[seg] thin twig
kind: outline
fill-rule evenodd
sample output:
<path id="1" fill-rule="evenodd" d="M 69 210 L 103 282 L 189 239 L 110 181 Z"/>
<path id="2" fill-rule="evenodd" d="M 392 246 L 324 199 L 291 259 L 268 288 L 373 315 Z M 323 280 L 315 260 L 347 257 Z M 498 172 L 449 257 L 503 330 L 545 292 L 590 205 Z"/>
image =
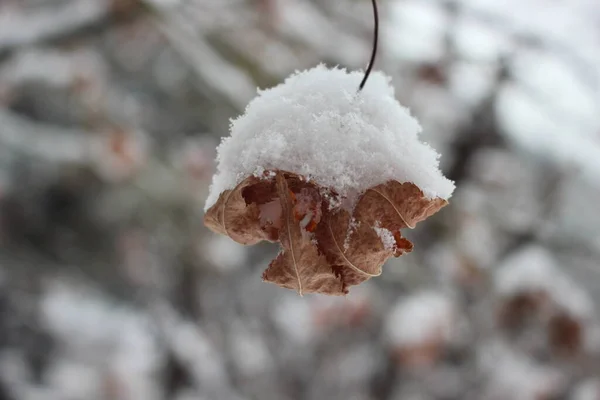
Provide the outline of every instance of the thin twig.
<path id="1" fill-rule="evenodd" d="M 379 27 L 379 18 L 377 5 L 376 0 L 372 0 L 374 17 L 374 37 L 372 53 L 371 58 L 363 79 L 359 87 L 359 92 L 363 89 L 373 68 L 377 52 L 378 45 Z"/>

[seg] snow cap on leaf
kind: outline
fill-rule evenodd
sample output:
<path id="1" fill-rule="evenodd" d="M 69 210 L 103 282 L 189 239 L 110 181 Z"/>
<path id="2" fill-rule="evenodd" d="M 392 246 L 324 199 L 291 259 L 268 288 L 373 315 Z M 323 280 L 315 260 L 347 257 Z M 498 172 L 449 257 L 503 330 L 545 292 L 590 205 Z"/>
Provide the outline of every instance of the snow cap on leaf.
<path id="1" fill-rule="evenodd" d="M 455 185 L 443 176 L 438 167 L 439 154 L 418 139 L 419 124 L 395 99 L 389 79 L 377 72 L 362 91 L 357 90 L 362 74 L 321 66 L 293 75 L 281 85 L 263 92 L 247 106 L 245 114 L 232 123 L 230 137 L 224 139 L 218 149 L 218 166 L 206 205 L 205 225 L 215 232 L 226 235 L 240 244 L 251 245 L 264 240 L 281 243 L 282 250 L 263 274 L 263 280 L 299 292 L 345 295 L 349 287 L 379 275 L 386 260 L 412 251 L 413 245 L 401 235 L 401 228 L 411 229 L 446 205 Z"/>
<path id="2" fill-rule="evenodd" d="M 217 168 L 205 207 L 205 211 L 213 205 L 224 190 L 232 189 L 247 177 L 265 170 L 280 170 L 292 172 L 309 178 L 317 184 L 330 188 L 343 197 L 356 197 L 368 188 L 391 180 L 414 183 L 429 198 L 449 199 L 454 189 L 453 182 L 444 177 L 439 168 L 439 154 L 428 145 L 419 141 L 420 125 L 396 99 L 391 80 L 380 72 L 374 72 L 361 92 L 356 91 L 363 75 L 360 71 L 350 72 L 337 68 L 330 69 L 320 65 L 312 69 L 294 74 L 279 85 L 263 91 L 247 106 L 244 114 L 232 122 L 230 136 L 223 139 L 218 149 Z"/>

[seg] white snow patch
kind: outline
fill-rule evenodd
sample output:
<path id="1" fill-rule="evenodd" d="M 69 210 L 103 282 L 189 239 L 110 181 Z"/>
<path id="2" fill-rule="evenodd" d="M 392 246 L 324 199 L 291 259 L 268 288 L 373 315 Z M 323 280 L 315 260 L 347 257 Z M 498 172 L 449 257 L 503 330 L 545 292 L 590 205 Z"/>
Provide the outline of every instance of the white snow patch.
<path id="1" fill-rule="evenodd" d="M 223 358 L 215 345 L 200 327 L 188 322 L 174 320 L 175 326 L 170 327 L 174 329 L 169 334 L 169 339 L 174 353 L 183 364 L 190 369 L 195 380 L 198 384 L 208 388 L 227 386 L 227 375 Z"/>
<path id="2" fill-rule="evenodd" d="M 64 398 L 90 398 L 100 397 L 102 392 L 102 377 L 99 371 L 89 365 L 82 363 L 74 362 L 63 359 L 58 359 L 53 362 L 48 370 L 46 379 L 51 387 L 56 388 Z"/>
<path id="3" fill-rule="evenodd" d="M 237 368 L 242 375 L 250 377 L 265 372 L 273 366 L 273 361 L 267 345 L 257 329 L 251 329 L 241 321 L 235 321 L 232 324 L 229 340 L 231 355 Z"/>
<path id="4" fill-rule="evenodd" d="M 412 296 L 399 302 L 391 311 L 387 322 L 386 331 L 388 339 L 396 345 L 403 346 L 419 345 L 430 340 L 440 339 L 446 341 L 451 340 L 454 330 L 455 308 L 451 300 L 443 294 L 427 291 Z"/>
<path id="5" fill-rule="evenodd" d="M 262 92 L 247 106 L 245 114 L 232 122 L 230 136 L 223 139 L 217 150 L 218 166 L 205 207 L 207 209 L 214 204 L 221 192 L 234 187 L 245 178 L 259 171 L 276 169 L 289 171 L 305 176 L 318 184 L 332 189 L 342 196 L 352 197 L 373 186 L 391 180 L 414 183 L 430 198 L 439 197 L 448 199 L 454 190 L 454 183 L 443 176 L 439 168 L 439 154 L 428 145 L 419 140 L 420 125 L 396 99 L 389 78 L 377 71 L 372 74 L 363 91 L 356 92 L 364 73 L 359 71 L 351 72 L 337 68 L 329 69 L 322 64 L 315 68 L 294 74 L 282 84 Z"/>
<path id="6" fill-rule="evenodd" d="M 352 234 L 360 225 L 360 221 L 358 221 L 353 217 L 352 217 L 349 223 L 346 235 L 343 246 L 345 252 L 346 251 L 348 250 L 350 245 L 350 241 Z"/>
<path id="7" fill-rule="evenodd" d="M 588 379 L 578 384 L 574 391 L 572 398 L 574 400 L 596 400 L 600 398 L 600 383 L 598 380 Z"/>
<path id="8" fill-rule="evenodd" d="M 544 248 L 537 246 L 531 246 L 510 257 L 498 268 L 495 280 L 496 287 L 499 293 L 508 295 L 524 291 L 534 291 L 541 290 L 545 292 L 558 304 L 575 316 L 586 317 L 593 315 L 594 307 L 589 295 L 573 282 L 557 265 L 551 254 Z"/>
<path id="9" fill-rule="evenodd" d="M 396 246 L 396 241 L 392 232 L 385 228 L 381 228 L 378 220 L 373 228 L 381 240 L 386 250 L 395 250 Z"/>
<path id="10" fill-rule="evenodd" d="M 308 303 L 298 297 L 290 297 L 286 296 L 275 303 L 272 315 L 275 324 L 278 329 L 285 337 L 298 344 L 305 345 L 310 343 L 314 340 L 318 333 L 312 321 L 312 312 Z"/>
<path id="11" fill-rule="evenodd" d="M 453 40 L 457 50 L 468 59 L 473 61 L 494 62 L 503 54 L 510 50 L 512 46 L 509 38 L 505 33 L 474 17 L 467 14 L 459 18 L 454 34 Z"/>
<path id="12" fill-rule="evenodd" d="M 435 61 L 443 57 L 445 50 L 444 37 L 450 22 L 448 14 L 440 7 L 435 4 L 426 2 L 410 0 L 391 2 L 388 9 L 390 24 L 383 30 L 384 42 L 389 47 L 385 50 L 397 57 L 415 62 L 422 61 Z"/>
<path id="13" fill-rule="evenodd" d="M 485 398 L 498 398 L 529 399 L 550 397 L 558 391 L 564 382 L 564 378 L 559 371 L 536 363 L 522 354 L 515 353 L 502 342 L 490 342 L 480 349 L 478 362 L 480 370 L 489 374 L 490 378 L 487 384 L 486 394 Z"/>
<path id="14" fill-rule="evenodd" d="M 228 272 L 238 269 L 244 265 L 247 260 L 247 249 L 241 246 L 238 246 L 227 237 L 219 235 L 213 235 L 201 248 L 205 256 L 215 268 Z"/>
<path id="15" fill-rule="evenodd" d="M 510 141 L 532 153 L 552 163 L 577 169 L 594 184 L 597 180 L 597 172 L 600 167 L 600 145 L 597 139 L 597 133 L 600 128 L 600 121 L 598 117 L 600 110 L 595 91 L 580 81 L 579 75 L 562 62 L 554 57 L 538 52 L 531 51 L 521 54 L 515 58 L 513 68 L 517 82 L 506 84 L 500 89 L 497 107 L 499 120 Z"/>

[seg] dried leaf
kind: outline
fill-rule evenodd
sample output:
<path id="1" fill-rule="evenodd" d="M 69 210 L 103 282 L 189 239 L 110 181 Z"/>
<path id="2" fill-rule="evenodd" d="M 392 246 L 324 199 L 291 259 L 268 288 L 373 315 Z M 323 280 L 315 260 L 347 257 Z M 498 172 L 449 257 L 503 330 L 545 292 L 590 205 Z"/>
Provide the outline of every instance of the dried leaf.
<path id="1" fill-rule="evenodd" d="M 386 249 L 378 235 L 370 225 L 361 223 L 352 229 L 350 225 L 351 217 L 347 211 L 341 209 L 337 212 L 328 214 L 324 221 L 320 224 L 316 231 L 316 236 L 319 249 L 325 256 L 336 272 L 344 280 L 345 287 L 359 284 L 368 279 L 381 274 L 381 267 L 385 261 L 393 255 L 393 251 Z M 350 238 L 346 247 L 344 244 L 349 233 Z"/>
<path id="2" fill-rule="evenodd" d="M 400 234 L 403 228 L 414 228 L 417 223 L 431 215 L 448 203 L 443 199 L 427 199 L 415 184 L 392 181 L 373 187 L 361 195 L 352 211 L 346 210 L 336 195 L 296 174 L 282 171 L 265 171 L 263 178 L 249 177 L 235 188 L 224 192 L 206 214 L 204 223 L 213 231 L 230 236 L 234 240 L 243 244 L 254 244 L 262 240 L 279 241 L 283 249 L 262 276 L 264 280 L 286 288 L 297 290 L 300 294 L 314 292 L 337 295 L 347 293 L 349 287 L 381 274 L 382 265 L 391 257 L 398 257 L 412 250 L 413 245 Z"/>
<path id="3" fill-rule="evenodd" d="M 260 221 L 260 210 L 259 205 L 255 202 L 247 203 L 242 194 L 244 189 L 258 183 L 259 179 L 255 177 L 248 177 L 232 190 L 228 190 L 222 193 L 216 203 L 209 209 L 204 218 L 205 225 L 214 232 L 228 236 L 236 242 L 246 245 L 250 245 L 255 244 L 269 237 L 261 228 Z"/>
<path id="4" fill-rule="evenodd" d="M 343 280 L 346 286 L 356 285 L 366 280 L 381 274 L 381 269 L 386 260 L 393 256 L 398 257 L 405 253 L 412 251 L 413 244 L 402 236 L 400 230 L 407 227 L 414 228 L 416 223 L 428 217 L 448 203 L 440 199 L 429 200 L 414 184 L 391 181 L 368 190 L 362 195 L 355 207 L 352 215 L 343 209 L 334 213 L 330 212 L 316 231 L 319 248 Z"/>
<path id="5" fill-rule="evenodd" d="M 514 330 L 522 328 L 523 325 L 533 320 L 542 310 L 548 304 L 549 300 L 548 293 L 540 290 L 538 291 L 528 291 L 517 293 L 504 300 L 499 311 L 499 322 L 505 328 Z"/>
<path id="6" fill-rule="evenodd" d="M 298 200 L 293 198 L 283 173 L 278 173 L 276 177 L 277 188 L 282 210 L 282 227 L 279 238 L 283 248 L 277 257 L 263 274 L 263 280 L 287 288 L 297 290 L 300 295 L 315 292 L 332 295 L 341 295 L 345 294 L 343 283 L 333 272 L 331 267 L 325 258 L 320 254 L 312 240 L 311 234 L 302 228 L 294 213 L 294 210 Z"/>
<path id="7" fill-rule="evenodd" d="M 394 357 L 399 364 L 408 369 L 419 369 L 432 367 L 439 361 L 443 354 L 444 348 L 444 344 L 441 340 L 431 339 L 422 343 L 410 346 L 401 347 L 394 349 Z"/>
<path id="8" fill-rule="evenodd" d="M 438 198 L 432 200 L 425 197 L 424 193 L 413 183 L 400 183 L 396 181 L 390 181 L 384 184 L 376 186 L 366 191 L 360 200 L 357 208 L 362 208 L 363 214 L 369 215 L 381 222 L 381 226 L 393 232 L 406 227 L 414 229 L 417 223 L 424 220 L 438 211 L 443 207 L 448 204 L 446 200 Z"/>
<path id="9" fill-rule="evenodd" d="M 261 239 L 267 240 L 273 242 L 279 241 L 279 230 L 281 227 L 281 215 L 282 211 L 279 199 L 277 196 L 275 183 L 272 176 L 265 175 L 263 178 L 244 188 L 241 193 L 247 204 L 257 204 L 259 209 L 259 224 L 262 231 Z"/>
<path id="10" fill-rule="evenodd" d="M 584 338 L 584 330 L 580 321 L 566 313 L 559 313 L 551 318 L 548 327 L 548 340 L 551 347 L 557 355 L 568 356 L 573 356 L 578 354 L 582 350 Z"/>

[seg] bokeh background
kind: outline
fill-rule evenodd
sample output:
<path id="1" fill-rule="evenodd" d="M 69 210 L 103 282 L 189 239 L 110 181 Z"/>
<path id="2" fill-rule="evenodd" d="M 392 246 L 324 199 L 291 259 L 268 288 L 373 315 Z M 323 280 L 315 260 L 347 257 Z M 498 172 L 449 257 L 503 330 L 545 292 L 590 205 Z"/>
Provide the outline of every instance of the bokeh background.
<path id="1" fill-rule="evenodd" d="M 416 245 L 414 252 L 387 263 L 381 276 L 355 288 L 347 298 L 304 296 L 261 282 L 262 271 L 278 250 L 273 244 L 244 247 L 204 229 L 202 208 L 214 169 L 215 148 L 228 131 L 229 119 L 238 115 L 259 88 L 274 86 L 295 70 L 309 68 L 321 62 L 356 69 L 365 68 L 371 49 L 373 22 L 370 0 L 0 0 L 0 400 L 383 400 L 486 399 L 495 400 L 600 399 L 600 5 L 596 0 L 380 0 L 381 40 L 376 68 L 392 75 L 398 98 L 423 123 L 423 138 L 443 154 L 442 169 L 458 186 L 449 206 L 407 234 Z"/>

